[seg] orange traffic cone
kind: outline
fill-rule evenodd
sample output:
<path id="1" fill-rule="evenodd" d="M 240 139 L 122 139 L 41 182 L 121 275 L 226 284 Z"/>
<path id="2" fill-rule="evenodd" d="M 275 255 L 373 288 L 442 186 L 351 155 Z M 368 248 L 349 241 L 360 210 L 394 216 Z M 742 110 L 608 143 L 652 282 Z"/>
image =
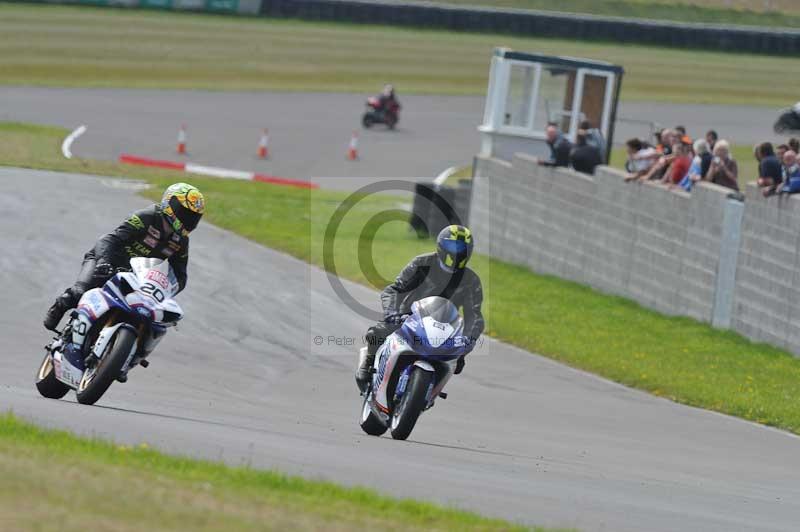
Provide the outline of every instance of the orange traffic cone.
<path id="1" fill-rule="evenodd" d="M 179 130 L 177 140 L 177 148 L 176 150 L 178 154 L 186 154 L 186 128 L 184 124 L 182 124 Z"/>
<path id="2" fill-rule="evenodd" d="M 262 159 L 267 159 L 269 156 L 269 152 L 268 143 L 269 139 L 268 134 L 268 129 L 264 129 L 258 145 L 257 156 Z"/>
<path id="3" fill-rule="evenodd" d="M 358 159 L 358 132 L 354 131 L 351 138 L 347 154 L 347 160 L 354 161 Z"/>

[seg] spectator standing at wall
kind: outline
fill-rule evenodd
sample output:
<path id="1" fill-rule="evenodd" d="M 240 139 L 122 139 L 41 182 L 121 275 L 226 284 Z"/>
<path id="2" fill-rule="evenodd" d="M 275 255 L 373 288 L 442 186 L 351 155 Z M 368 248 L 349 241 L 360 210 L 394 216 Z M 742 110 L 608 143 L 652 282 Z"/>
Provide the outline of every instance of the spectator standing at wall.
<path id="1" fill-rule="evenodd" d="M 672 148 L 673 160 L 666 171 L 661 181 L 663 184 L 674 185 L 679 184 L 688 172 L 692 162 L 688 147 L 682 141 L 676 141 Z"/>
<path id="2" fill-rule="evenodd" d="M 669 154 L 661 155 L 645 175 L 640 178 L 642 181 L 653 180 L 661 181 L 666 174 L 675 158 L 675 156 L 672 151 L 672 147 L 664 146 L 664 148 L 668 148 Z"/>
<path id="3" fill-rule="evenodd" d="M 714 153 L 713 152 L 715 145 L 718 140 L 718 133 L 714 130 L 709 130 L 706 134 L 706 141 L 708 145 L 709 151 L 710 153 Z"/>
<path id="4" fill-rule="evenodd" d="M 578 133 L 576 137 L 576 143 L 570 154 L 570 163 L 573 168 L 579 172 L 593 175 L 596 167 L 602 163 L 603 159 L 600 151 L 597 146 L 589 144 L 589 135 L 584 133 Z"/>
<path id="5" fill-rule="evenodd" d="M 700 156 L 700 165 L 699 180 L 701 180 L 705 175 L 710 167 L 713 158 L 712 154 L 712 150 L 707 141 L 703 139 L 699 139 L 693 144 L 694 153 Z"/>
<path id="6" fill-rule="evenodd" d="M 783 157 L 785 153 L 791 149 L 787 144 L 780 144 L 775 150 L 776 158 L 777 158 L 779 162 L 783 160 Z"/>
<path id="7" fill-rule="evenodd" d="M 783 161 L 783 176 L 784 180 L 800 178 L 800 165 L 798 165 L 798 154 L 791 149 L 784 154 Z"/>
<path id="8" fill-rule="evenodd" d="M 759 162 L 759 175 L 757 183 L 761 188 L 763 196 L 768 196 L 774 193 L 783 180 L 781 162 L 775 154 L 771 142 L 765 142 L 758 145 L 756 149 L 756 158 Z"/>
<path id="9" fill-rule="evenodd" d="M 601 160 L 605 160 L 607 145 L 602 133 L 598 128 L 592 127 L 591 123 L 587 120 L 583 120 L 579 125 L 578 135 L 582 133 L 586 135 L 586 141 L 589 146 L 594 146 L 601 155 Z"/>
<path id="10" fill-rule="evenodd" d="M 659 155 L 655 148 L 646 145 L 639 139 L 635 138 L 631 138 L 626 143 L 626 148 L 628 155 L 628 159 L 626 163 L 626 170 L 629 172 L 625 179 L 627 181 L 637 179 L 645 175 L 654 164 Z"/>
<path id="11" fill-rule="evenodd" d="M 681 143 L 687 146 L 692 146 L 693 142 L 691 138 L 687 133 L 685 126 L 679 125 L 674 128 L 677 136 Z"/>
<path id="12" fill-rule="evenodd" d="M 712 156 L 709 151 L 707 141 L 703 139 L 697 139 L 693 145 L 694 157 L 688 171 L 679 184 L 685 191 L 690 191 L 695 183 L 703 179 L 711 163 Z"/>
<path id="13" fill-rule="evenodd" d="M 556 124 L 550 122 L 546 129 L 546 141 L 551 150 L 550 159 L 543 161 L 539 160 L 539 164 L 546 166 L 567 167 L 570 161 L 570 155 L 572 148 L 571 142 L 561 133 Z"/>
<path id="14" fill-rule="evenodd" d="M 796 138 L 791 138 L 787 143 L 789 148 L 797 154 L 800 154 L 800 139 Z"/>
<path id="15" fill-rule="evenodd" d="M 660 153 L 667 156 L 672 154 L 672 147 L 677 139 L 677 135 L 675 131 L 668 128 L 664 128 L 658 136 L 659 142 L 656 148 Z"/>
<path id="16" fill-rule="evenodd" d="M 708 171 L 704 177 L 705 180 L 737 191 L 739 190 L 738 183 L 738 166 L 735 160 L 731 157 L 729 143 L 725 140 L 721 139 L 716 142 L 714 149 L 712 161 Z"/>
<path id="17" fill-rule="evenodd" d="M 662 181 L 674 159 L 673 147 L 679 140 L 676 132 L 666 127 L 657 135 L 661 142 L 657 145 L 656 149 L 661 155 L 647 173 L 640 178 L 642 180 L 655 180 Z"/>
<path id="18" fill-rule="evenodd" d="M 782 174 L 784 185 L 780 192 L 785 193 L 790 193 L 792 194 L 800 192 L 800 164 L 798 166 L 797 153 L 792 150 L 789 150 L 783 155 Z"/>

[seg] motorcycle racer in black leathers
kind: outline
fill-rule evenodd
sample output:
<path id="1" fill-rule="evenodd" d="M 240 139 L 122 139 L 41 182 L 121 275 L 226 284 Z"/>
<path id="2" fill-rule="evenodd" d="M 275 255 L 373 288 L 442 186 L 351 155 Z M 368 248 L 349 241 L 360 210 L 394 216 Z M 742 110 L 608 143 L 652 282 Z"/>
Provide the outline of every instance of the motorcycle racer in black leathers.
<path id="1" fill-rule="evenodd" d="M 85 254 L 80 273 L 74 285 L 64 291 L 47 311 L 43 325 L 50 330 L 55 330 L 65 313 L 76 306 L 82 295 L 90 289 L 102 286 L 119 269 L 128 269 L 130 258 L 143 257 L 169 260 L 179 284 L 180 291 L 186 286 L 189 245 L 189 233 L 196 228 L 204 212 L 205 204 L 203 196 L 196 187 L 183 183 L 177 183 L 167 188 L 160 203 L 134 212 L 114 230 L 100 238 L 92 249 Z"/>
<path id="2" fill-rule="evenodd" d="M 383 112 L 396 112 L 400 105 L 395 94 L 394 87 L 390 84 L 384 85 L 384 87 L 380 95 L 377 97 L 380 105 L 379 110 Z"/>
<path id="3" fill-rule="evenodd" d="M 448 299 L 458 308 L 463 309 L 464 323 L 464 336 L 470 338 L 472 349 L 484 329 L 484 321 L 481 311 L 483 295 L 481 282 L 477 274 L 466 266 L 473 249 L 473 239 L 469 229 L 459 225 L 451 225 L 443 229 L 438 235 L 436 252 L 420 255 L 411 260 L 396 278 L 395 282 L 385 288 L 381 294 L 381 298 L 385 319 L 371 327 L 366 334 L 367 356 L 361 360 L 356 375 L 357 383 L 362 390 L 368 380 L 377 350 L 387 337 L 401 326 L 406 316 L 411 312 L 410 307 L 415 301 L 431 296 L 439 296 Z M 463 355 L 457 362 L 456 375 L 462 371 L 465 363 Z"/>

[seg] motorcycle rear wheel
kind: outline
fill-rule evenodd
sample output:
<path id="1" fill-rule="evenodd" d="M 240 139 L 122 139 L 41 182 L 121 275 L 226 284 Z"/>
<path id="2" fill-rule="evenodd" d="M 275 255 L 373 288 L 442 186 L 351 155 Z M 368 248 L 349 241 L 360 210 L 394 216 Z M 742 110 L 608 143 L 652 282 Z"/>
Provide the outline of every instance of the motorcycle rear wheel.
<path id="1" fill-rule="evenodd" d="M 419 416 L 427 404 L 426 398 L 427 392 L 433 379 L 433 374 L 427 371 L 418 368 L 414 368 L 409 378 L 408 383 L 399 403 L 394 406 L 391 418 L 391 437 L 398 440 L 406 440 L 414 428 Z"/>
<path id="2" fill-rule="evenodd" d="M 51 355 L 47 352 L 37 374 L 36 387 L 40 394 L 44 397 L 52 399 L 61 399 L 69 392 L 70 388 L 56 378 Z"/>
<path id="3" fill-rule="evenodd" d="M 118 377 L 137 338 L 136 334 L 128 328 L 121 327 L 115 334 L 113 339 L 106 348 L 106 352 L 97 364 L 96 368 L 87 368 L 76 392 L 78 402 L 82 404 L 91 405 L 100 399 L 114 381 Z"/>
<path id="4" fill-rule="evenodd" d="M 388 427 L 380 421 L 380 419 L 373 413 L 369 403 L 370 393 L 365 394 L 361 412 L 360 425 L 363 431 L 369 435 L 380 436 L 387 431 Z"/>

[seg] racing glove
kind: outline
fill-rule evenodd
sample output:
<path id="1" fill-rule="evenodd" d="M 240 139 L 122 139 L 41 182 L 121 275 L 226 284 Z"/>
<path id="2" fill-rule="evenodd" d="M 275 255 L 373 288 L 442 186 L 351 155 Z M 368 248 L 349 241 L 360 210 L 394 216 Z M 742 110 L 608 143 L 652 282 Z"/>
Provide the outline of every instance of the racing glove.
<path id="1" fill-rule="evenodd" d="M 114 267 L 112 264 L 103 262 L 96 265 L 94 271 L 94 276 L 101 278 L 108 278 L 118 273 L 127 272 L 131 271 L 130 267 Z"/>
<path id="2" fill-rule="evenodd" d="M 393 312 L 387 312 L 384 318 L 384 321 L 389 324 L 398 325 L 402 324 L 405 319 L 406 319 L 407 315 Z"/>
<path id="3" fill-rule="evenodd" d="M 105 278 L 113 276 L 115 272 L 114 266 L 111 263 L 102 262 L 95 265 L 94 274 L 96 277 Z"/>

